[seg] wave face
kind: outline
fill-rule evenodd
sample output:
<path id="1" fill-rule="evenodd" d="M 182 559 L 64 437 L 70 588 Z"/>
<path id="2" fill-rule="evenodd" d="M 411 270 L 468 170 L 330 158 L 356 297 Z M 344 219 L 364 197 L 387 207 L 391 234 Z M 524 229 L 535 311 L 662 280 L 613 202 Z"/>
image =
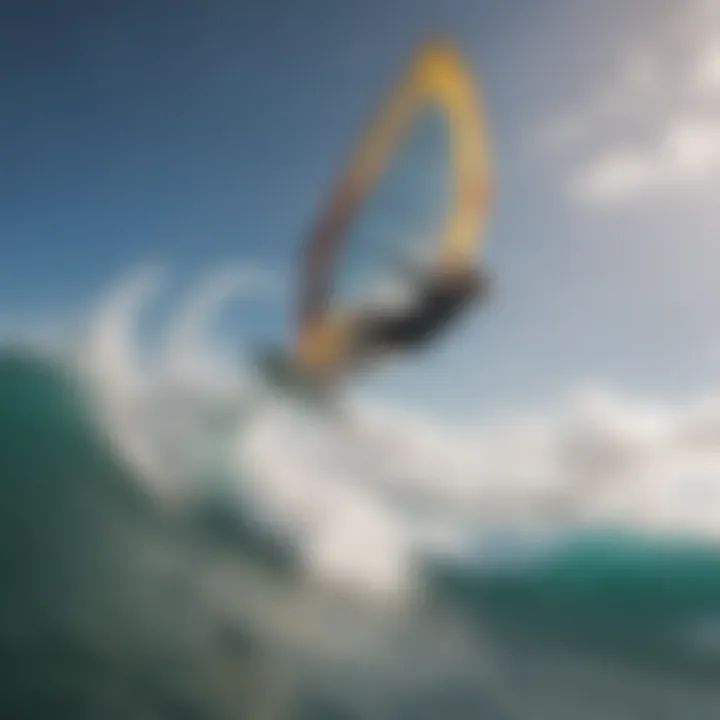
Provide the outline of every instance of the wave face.
<path id="1" fill-rule="evenodd" d="M 361 424 L 339 430 L 258 392 L 242 366 L 216 352 L 206 337 L 210 318 L 227 299 L 265 282 L 258 273 L 228 273 L 213 278 L 188 301 L 152 353 L 137 342 L 139 315 L 157 284 L 156 274 L 143 272 L 101 303 L 80 342 L 44 348 L 6 344 L 0 359 L 0 610 L 0 716 L 31 718 L 488 718 L 590 719 L 615 717 L 720 718 L 720 555 L 714 546 L 637 533 L 547 529 L 542 523 L 489 524 L 469 509 L 472 487 L 442 453 L 461 451 L 435 429 L 396 413 L 369 412 L 373 436 Z M 439 462 L 417 461 L 416 448 L 431 450 L 437 442 Z M 402 425 L 423 442 L 409 446 L 397 431 Z"/>
<path id="2" fill-rule="evenodd" d="M 0 714 L 4 717 L 159 717 L 163 718 L 308 717 L 379 717 L 378 713 L 411 712 L 422 696 L 437 709 L 453 681 L 464 704 L 496 713 L 486 679 L 482 654 L 449 622 L 411 612 L 388 612 L 312 584 L 300 570 L 293 546 L 252 519 L 241 507 L 218 501 L 217 494 L 197 495 L 181 507 L 170 506 L 146 490 L 147 479 L 135 477 L 116 452 L 117 440 L 100 432 L 88 388 L 60 363 L 10 353 L 0 360 L 0 432 L 2 572 L 0 655 L 3 671 Z"/>

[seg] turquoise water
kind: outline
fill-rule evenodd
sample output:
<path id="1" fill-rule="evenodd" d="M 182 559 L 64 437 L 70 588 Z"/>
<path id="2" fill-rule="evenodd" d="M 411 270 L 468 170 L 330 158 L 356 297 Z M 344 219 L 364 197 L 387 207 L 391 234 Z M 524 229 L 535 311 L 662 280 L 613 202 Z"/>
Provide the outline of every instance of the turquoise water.
<path id="1" fill-rule="evenodd" d="M 85 386 L 62 365 L 17 354 L 0 358 L 0 580 L 0 662 L 2 666 L 1 718 L 493 718 L 720 718 L 720 554 L 700 544 L 597 532 L 571 536 L 521 561 L 489 562 L 483 556 L 427 564 L 422 600 L 399 613 L 371 608 L 306 583 L 293 545 L 257 521 L 248 508 L 216 491 L 178 510 L 166 510 L 146 490 L 146 484 L 120 461 L 113 437 L 100 432 Z"/>

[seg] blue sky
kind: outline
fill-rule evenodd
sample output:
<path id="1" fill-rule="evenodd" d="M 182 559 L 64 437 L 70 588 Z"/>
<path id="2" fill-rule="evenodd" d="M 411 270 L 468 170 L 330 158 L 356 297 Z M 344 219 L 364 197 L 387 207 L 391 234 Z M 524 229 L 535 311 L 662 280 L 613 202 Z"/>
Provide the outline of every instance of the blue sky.
<path id="1" fill-rule="evenodd" d="M 0 116 L 1 248 L 0 315 L 29 322 L 86 308 L 106 287 L 141 264 L 166 263 L 178 285 L 192 283 L 202 271 L 225 263 L 250 261 L 273 268 L 290 279 L 300 244 L 366 116 L 419 39 L 437 30 L 454 36 L 482 78 L 491 127 L 497 179 L 497 204 L 488 241 L 488 261 L 498 276 L 498 294 L 485 313 L 476 313 L 428 357 L 399 365 L 378 377 L 376 390 L 443 412 L 458 413 L 547 405 L 580 383 L 598 382 L 648 396 L 702 394 L 720 371 L 720 346 L 714 334 L 720 307 L 718 274 L 717 141 L 713 51 L 720 41 L 695 2 L 681 8 L 661 1 L 519 0 L 504 2 L 445 0 L 247 2 L 134 0 L 97 2 L 5 2 L 0 10 L 0 55 L 5 78 Z M 243 315 L 242 337 L 277 337 L 283 332 L 285 308 L 277 304 Z"/>

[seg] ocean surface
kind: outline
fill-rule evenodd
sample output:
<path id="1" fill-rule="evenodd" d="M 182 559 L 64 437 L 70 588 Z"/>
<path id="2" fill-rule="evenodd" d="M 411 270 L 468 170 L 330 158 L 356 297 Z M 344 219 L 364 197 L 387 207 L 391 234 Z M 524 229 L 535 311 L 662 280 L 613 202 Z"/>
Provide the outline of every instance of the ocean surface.
<path id="1" fill-rule="evenodd" d="M 0 716 L 4 718 L 413 718 L 682 719 L 720 717 L 720 553 L 705 546 L 595 530 L 572 533 L 544 542 L 513 535 L 495 537 L 492 552 L 420 559 L 411 598 L 381 603 L 314 579 L 301 560 L 301 547 L 218 482 L 171 502 L 122 457 L 121 442 L 98 418 L 95 390 L 70 364 L 36 353 L 8 349 L 0 359 L 0 578 L 0 662 L 3 667 Z"/>
<path id="2" fill-rule="evenodd" d="M 252 719 L 695 720 L 720 719 L 720 551 L 708 541 L 579 523 L 487 523 L 485 502 L 474 495 L 475 473 L 449 461 L 463 454 L 446 436 L 439 445 L 451 448 L 435 466 L 421 453 L 432 448 L 440 434 L 405 417 L 373 415 L 373 441 L 351 428 L 332 428 L 260 392 L 235 361 L 223 364 L 201 335 L 210 315 L 238 289 L 237 277 L 215 278 L 190 301 L 152 354 L 137 341 L 139 317 L 155 282 L 147 272 L 118 288 L 73 342 L 33 338 L 3 342 L 0 357 L 0 717 L 31 719 Z M 602 435 L 590 455 L 594 464 L 627 456 L 625 434 Z M 524 460 L 511 436 L 509 460 Z"/>

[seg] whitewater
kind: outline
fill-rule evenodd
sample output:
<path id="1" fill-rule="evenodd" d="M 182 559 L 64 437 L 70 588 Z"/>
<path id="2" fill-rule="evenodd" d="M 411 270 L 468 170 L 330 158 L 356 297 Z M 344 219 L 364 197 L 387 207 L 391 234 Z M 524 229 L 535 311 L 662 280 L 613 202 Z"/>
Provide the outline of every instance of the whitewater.
<path id="1" fill-rule="evenodd" d="M 142 325 L 168 278 L 156 269 L 143 269 L 117 285 L 73 325 L 6 337 L 0 367 L 3 496 L 0 515 L 3 539 L 2 657 L 8 668 L 5 716 L 52 717 L 493 718 L 717 717 L 720 701 L 715 685 L 720 649 L 716 639 L 720 560 L 714 550 L 717 510 L 711 493 L 720 462 L 720 402 L 706 398 L 683 407 L 624 401 L 598 390 L 580 392 L 552 417 L 516 417 L 452 427 L 357 394 L 350 397 L 352 426 L 336 425 L 261 388 L 247 359 L 252 348 L 233 350 L 218 341 L 212 326 L 225 304 L 269 302 L 279 291 L 271 273 L 251 266 L 212 272 L 185 298 L 150 344 L 143 339 Z"/>

